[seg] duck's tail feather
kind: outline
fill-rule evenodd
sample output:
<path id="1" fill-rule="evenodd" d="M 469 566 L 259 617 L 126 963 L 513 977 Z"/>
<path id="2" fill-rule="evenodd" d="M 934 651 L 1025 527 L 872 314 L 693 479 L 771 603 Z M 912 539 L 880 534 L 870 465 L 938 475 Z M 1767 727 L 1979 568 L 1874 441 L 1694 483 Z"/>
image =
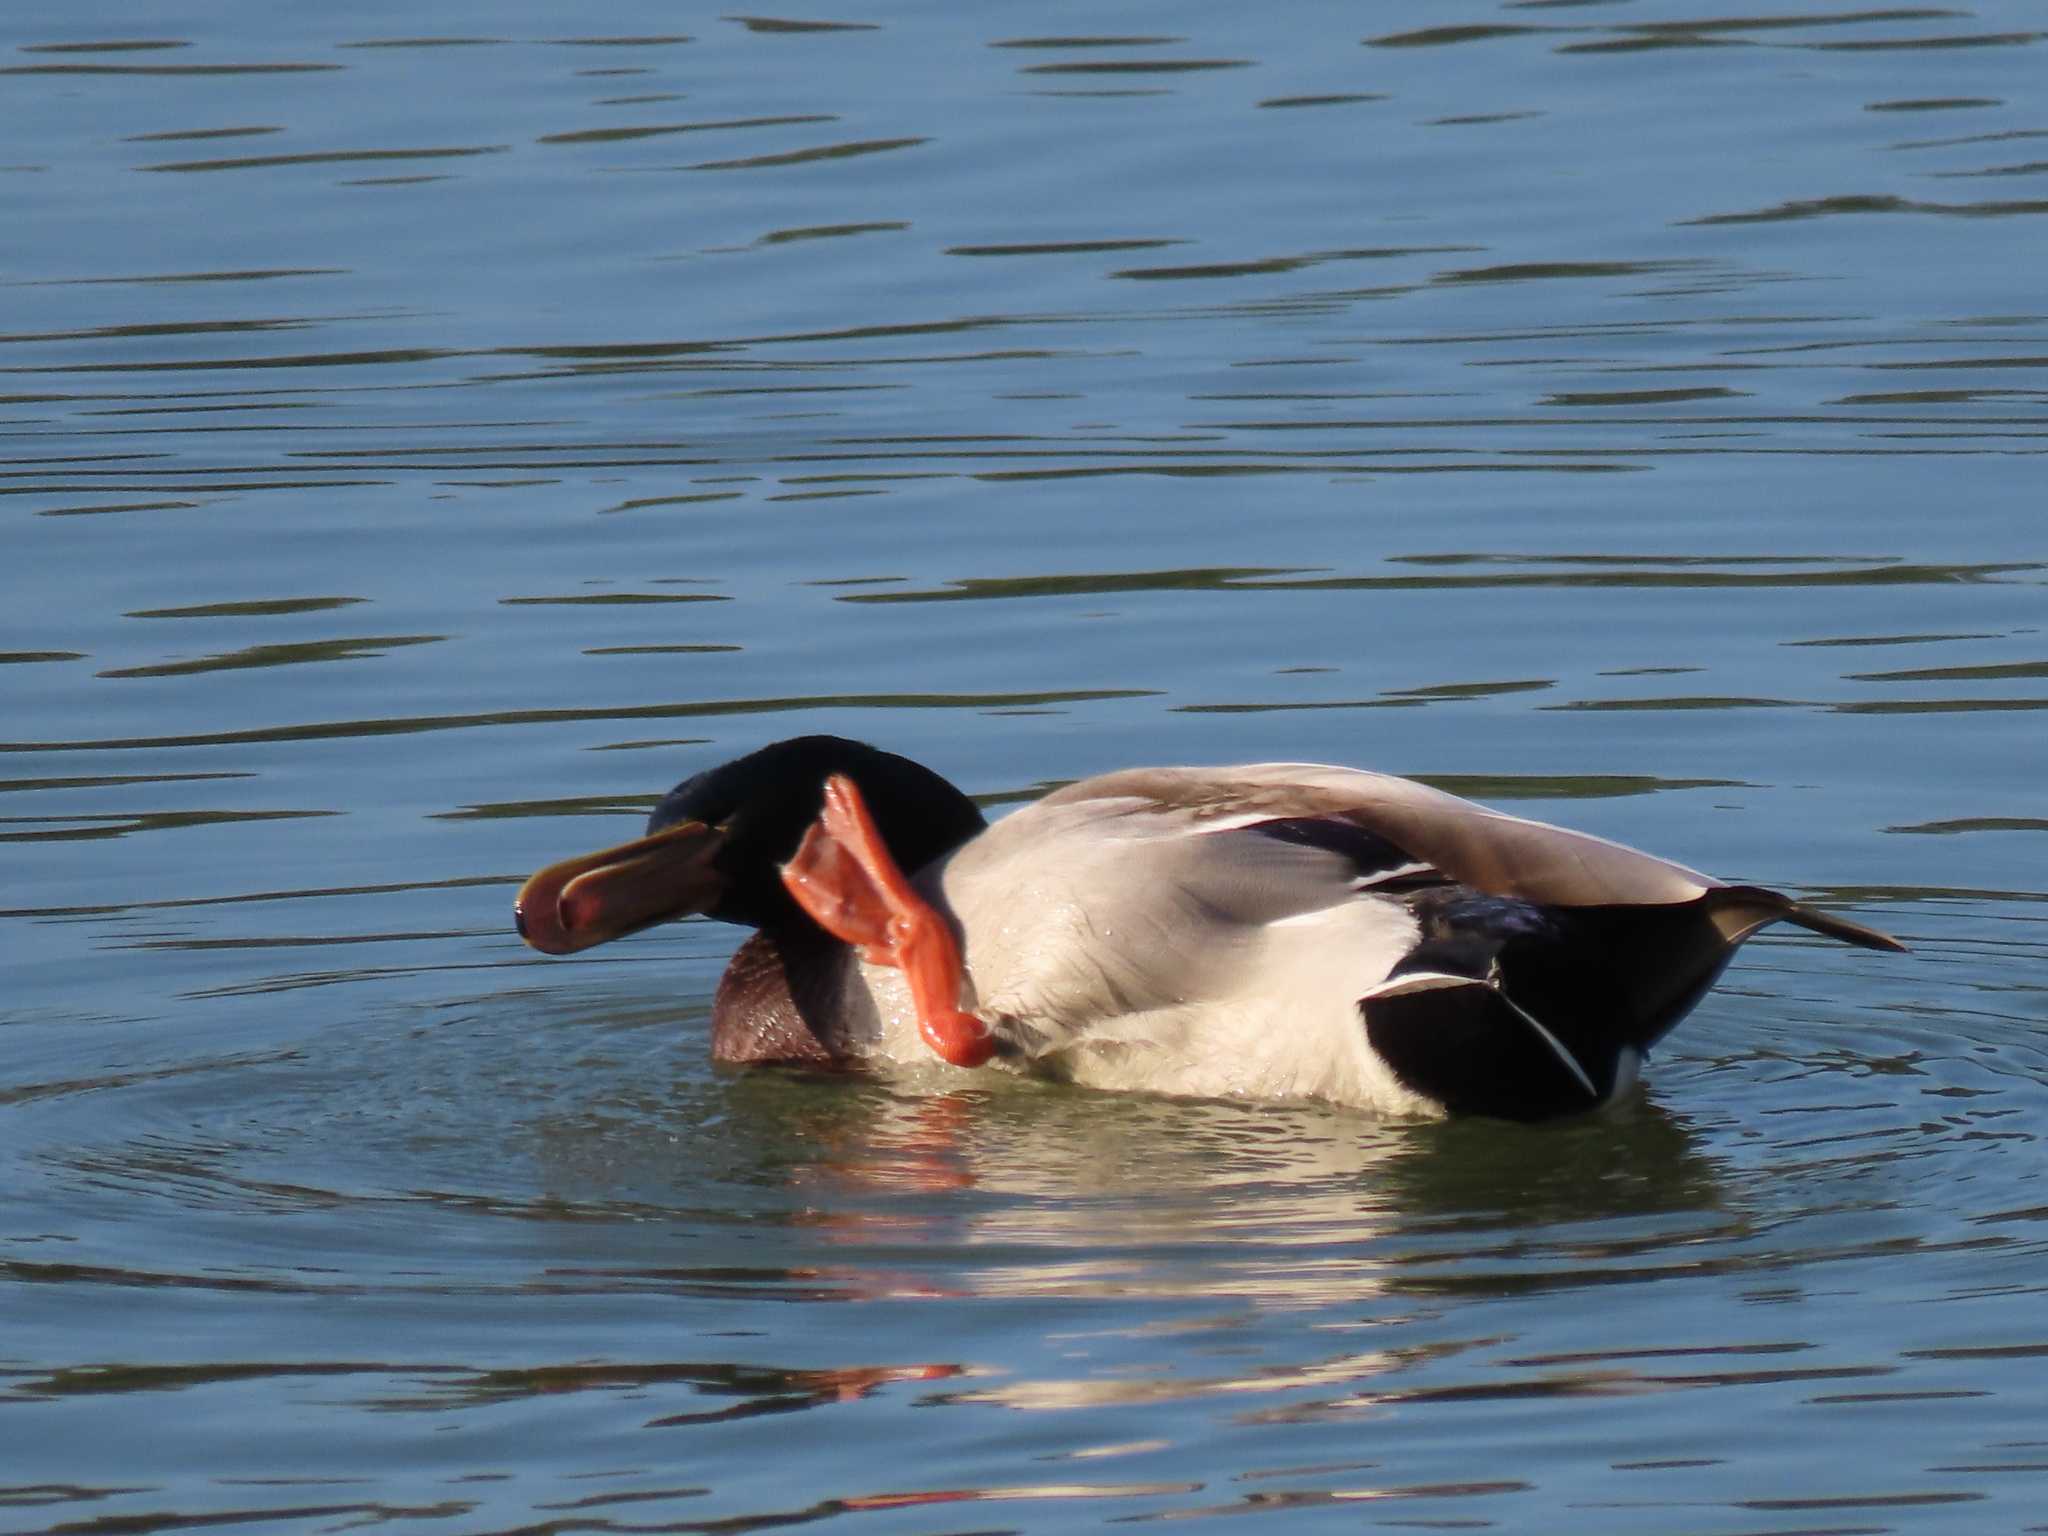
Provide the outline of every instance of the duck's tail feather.
<path id="1" fill-rule="evenodd" d="M 1715 923 L 1732 945 L 1769 923 L 1781 920 L 1868 950 L 1907 953 L 1907 946 L 1879 930 L 1788 898 L 1777 892 L 1754 886 L 1716 887 L 1706 898 Z"/>

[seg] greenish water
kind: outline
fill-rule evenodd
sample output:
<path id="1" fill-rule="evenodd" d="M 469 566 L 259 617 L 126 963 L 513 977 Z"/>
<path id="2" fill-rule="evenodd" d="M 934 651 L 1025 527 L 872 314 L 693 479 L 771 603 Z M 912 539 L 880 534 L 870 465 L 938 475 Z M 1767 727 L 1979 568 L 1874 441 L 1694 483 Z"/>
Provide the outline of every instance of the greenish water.
<path id="1" fill-rule="evenodd" d="M 1639 3 L 1408 7 L 902 6 L 768 18 L 659 6 L 219 7 L 171 16 L 94 3 L 1 20 L 0 465 L 0 1525 L 23 1532 L 204 1529 L 1053 1531 L 1217 1515 L 1310 1532 L 1406 1525 L 1713 1533 L 2046 1529 L 2048 1213 L 2036 1181 L 2047 1096 L 2048 546 L 2040 525 L 2048 407 L 2048 94 L 2037 6 L 1705 13 Z M 703 1021 L 734 933 L 692 922 L 564 964 L 534 958 L 509 930 L 511 891 L 540 862 L 625 835 L 674 779 L 769 739 L 812 729 L 859 735 L 926 761 L 996 804 L 1128 763 L 1294 758 L 1380 767 L 1833 903 L 1908 940 L 1904 959 L 1778 934 L 1756 942 L 1613 1114 L 1551 1127 L 1385 1124 L 1319 1108 L 1118 1099 L 1013 1084 L 954 1095 L 709 1068 Z"/>

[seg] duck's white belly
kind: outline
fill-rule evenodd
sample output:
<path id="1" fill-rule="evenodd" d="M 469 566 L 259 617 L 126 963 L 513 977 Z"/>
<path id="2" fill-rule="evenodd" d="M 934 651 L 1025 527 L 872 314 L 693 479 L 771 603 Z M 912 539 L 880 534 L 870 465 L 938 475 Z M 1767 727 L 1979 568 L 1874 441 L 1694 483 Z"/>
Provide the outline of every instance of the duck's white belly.
<path id="1" fill-rule="evenodd" d="M 1143 935 L 1095 934 L 1087 967 L 1077 968 L 1055 907 L 1024 905 L 1032 935 L 1010 924 L 1004 945 L 987 946 L 979 966 L 969 930 L 969 1004 L 1015 1047 L 1003 1060 L 1014 1069 L 1098 1089 L 1255 1100 L 1315 1099 L 1393 1114 L 1437 1114 L 1440 1107 L 1402 1086 L 1368 1044 L 1356 1000 L 1380 981 L 1417 938 L 1414 920 L 1399 904 L 1364 897 L 1253 929 L 1210 933 L 1193 949 L 1181 942 L 1145 944 Z M 872 1034 L 864 1043 L 871 1060 L 923 1073 L 938 1061 L 922 1040 L 900 971 L 861 966 L 874 1009 Z"/>
<path id="2" fill-rule="evenodd" d="M 1170 957 L 1191 985 L 1149 1007 L 1069 1022 L 1058 1007 L 1047 1008 L 1024 989 L 983 999 L 984 1013 L 1010 1022 L 1038 1072 L 1097 1088 L 1267 1100 L 1312 1098 L 1394 1113 L 1432 1112 L 1434 1107 L 1399 1084 L 1368 1044 L 1356 1000 L 1385 976 L 1416 939 L 1414 919 L 1393 903 L 1358 900 L 1278 922 L 1237 938 L 1235 954 Z"/>

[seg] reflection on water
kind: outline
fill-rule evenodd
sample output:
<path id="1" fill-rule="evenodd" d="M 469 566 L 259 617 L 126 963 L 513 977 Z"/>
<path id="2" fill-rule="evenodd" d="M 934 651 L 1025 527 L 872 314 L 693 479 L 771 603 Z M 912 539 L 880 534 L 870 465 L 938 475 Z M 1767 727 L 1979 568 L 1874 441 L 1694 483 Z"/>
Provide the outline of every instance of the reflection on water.
<path id="1" fill-rule="evenodd" d="M 534 5 L 342 14 L 236 5 L 146 28 L 102 3 L 53 10 L 3 46 L 12 241 L 0 285 L 0 497 L 13 599 L 0 643 L 0 1187 L 0 1504 L 23 1531 L 246 1525 L 720 1531 L 835 1523 L 931 1531 L 1283 1514 L 1299 1529 L 1491 1523 L 1596 1530 L 2013 1530 L 2039 1520 L 2042 1043 L 2043 369 L 2040 16 L 1991 4 L 1658 17 L 1637 6 L 1508 6 L 1445 17 L 1183 6 L 1170 21 L 1004 7 L 688 17 L 632 2 L 583 34 Z M 934 764 L 994 808 L 1129 762 L 1315 759 L 1401 771 L 1746 878 L 1868 910 L 1916 953 L 1879 973 L 1794 934 L 1755 942 L 1615 1114 L 1546 1128 L 1378 1123 L 1316 1109 L 712 1071 L 703 1016 L 733 935 L 693 922 L 554 968 L 517 945 L 504 900 L 545 856 L 624 835 L 684 772 L 807 729 L 859 734 Z"/>

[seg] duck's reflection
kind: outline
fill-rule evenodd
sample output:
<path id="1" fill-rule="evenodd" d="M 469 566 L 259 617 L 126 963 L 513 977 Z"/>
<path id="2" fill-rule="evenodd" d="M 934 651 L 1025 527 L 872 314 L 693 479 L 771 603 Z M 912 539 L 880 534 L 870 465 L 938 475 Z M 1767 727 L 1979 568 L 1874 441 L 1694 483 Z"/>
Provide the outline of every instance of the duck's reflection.
<path id="1" fill-rule="evenodd" d="M 1697 1205 L 1712 1185 L 1711 1166 L 1693 1149 L 1691 1132 L 1658 1105 L 1641 1097 L 1611 1112 L 1535 1129 L 1490 1120 L 1397 1121 L 1311 1104 L 1263 1104 L 1100 1093 L 1024 1082 L 986 1091 L 919 1093 L 914 1083 L 832 1080 L 756 1072 L 730 1081 L 732 1112 L 767 1112 L 801 1139 L 797 1169 L 870 1192 L 976 1188 L 1057 1200 L 1129 1199 L 1170 1209 L 1195 1192 L 1278 1197 L 1285 1211 L 1292 1199 L 1338 1197 L 1348 1212 L 1364 1208 L 1422 1218 L 1498 1211 L 1546 1220 L 1586 1216 L 1628 1210 Z"/>
<path id="2" fill-rule="evenodd" d="M 891 1083 L 829 1084 L 761 1076 L 733 1083 L 733 1119 L 764 1111 L 787 1158 L 783 1176 L 806 1203 L 801 1218 L 840 1254 L 910 1241 L 946 1271 L 945 1293 L 976 1295 L 1150 1295 L 1254 1298 L 1264 1304 L 1318 1305 L 1400 1288 L 1480 1254 L 1509 1227 L 1524 1251 L 1547 1228 L 1581 1252 L 1620 1237 L 1655 1248 L 1665 1218 L 1680 1217 L 1690 1236 L 1718 1204 L 1713 1168 L 1685 1126 L 1644 1098 L 1583 1121 L 1532 1128 L 1491 1122 L 1397 1123 L 1309 1105 L 1266 1105 L 1106 1095 L 1034 1085 L 922 1095 Z"/>
<path id="3" fill-rule="evenodd" d="M 663 1186 L 707 1271 L 613 1254 L 551 1266 L 552 1283 L 583 1289 L 875 1308 L 838 1359 L 775 1358 L 777 1382 L 691 1370 L 685 1381 L 713 1398 L 735 1390 L 740 1401 L 687 1407 L 646 1421 L 668 1425 L 910 1392 L 921 1402 L 1053 1411 L 1198 1399 L 1232 1402 L 1240 1422 L 1371 1410 L 1398 1398 L 1408 1373 L 1500 1340 L 1464 1323 L 1466 1300 L 1696 1272 L 1708 1238 L 1740 1221 L 1722 1208 L 1713 1164 L 1685 1123 L 1640 1095 L 1597 1117 L 1533 1127 L 1487 1122 L 1393 1122 L 1307 1104 L 1268 1105 L 1100 1094 L 1035 1082 L 939 1092 L 920 1082 L 761 1072 L 720 1076 L 684 1063 L 667 1092 L 643 1082 L 630 1115 L 592 1108 L 552 1123 L 543 1142 L 592 1205 L 620 1206 L 621 1180 L 634 1186 L 633 1210 L 650 1215 Z M 1557 1390 L 1594 1388 L 1594 1373 L 1575 1365 L 1551 1373 Z M 745 1230 L 746 1272 L 730 1266 L 728 1228 Z M 702 1225 L 720 1187 L 738 1202 L 730 1216 Z M 906 1325 L 902 1302 L 934 1307 L 928 1330 Z M 1028 1320 L 1042 1303 L 1058 1304 L 1059 1328 Z M 597 1377 L 565 1386 L 618 1386 Z"/>
<path id="4" fill-rule="evenodd" d="M 1395 1123 L 1303 1105 L 1258 1105 L 1103 1095 L 1029 1085 L 997 1092 L 918 1094 L 899 1084 L 756 1077 L 730 1082 L 732 1112 L 794 1151 L 782 1173 L 803 1204 L 796 1223 L 815 1238 L 813 1278 L 849 1299 L 925 1297 L 957 1303 L 1054 1299 L 1100 1304 L 1090 1324 L 1059 1336 L 1075 1367 L 1017 1372 L 966 1365 L 936 1400 L 1042 1411 L 1243 1396 L 1245 1417 L 1320 1415 L 1384 1401 L 1388 1376 L 1489 1340 L 1450 1337 L 1419 1344 L 1395 1325 L 1441 1311 L 1447 1299 L 1691 1270 L 1687 1249 L 1704 1231 L 1724 1227 L 1712 1166 L 1685 1125 L 1640 1097 L 1597 1119 L 1534 1128 L 1481 1122 Z M 1298 1323 L 1285 1350 L 1248 1342 L 1282 1310 L 1307 1314 L 1326 1347 L 1302 1351 Z M 1174 1368 L 1145 1362 L 1165 1346 Z"/>

